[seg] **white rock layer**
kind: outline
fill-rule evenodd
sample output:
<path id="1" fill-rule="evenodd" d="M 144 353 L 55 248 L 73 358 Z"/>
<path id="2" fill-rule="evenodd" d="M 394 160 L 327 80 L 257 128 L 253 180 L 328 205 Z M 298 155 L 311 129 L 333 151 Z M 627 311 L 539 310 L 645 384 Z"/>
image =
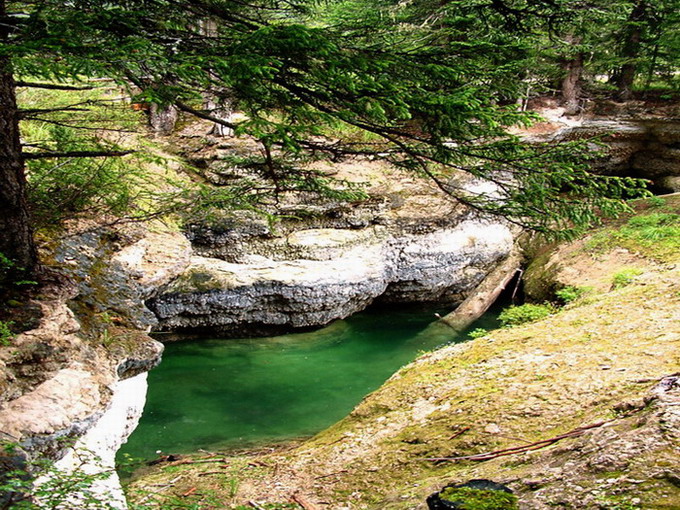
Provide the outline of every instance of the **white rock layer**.
<path id="1" fill-rule="evenodd" d="M 113 394 L 108 408 L 97 421 L 76 443 L 73 448 L 61 459 L 55 463 L 53 473 L 38 479 L 35 484 L 42 485 L 47 484 L 50 477 L 70 474 L 76 471 L 86 476 L 107 473 L 107 478 L 94 481 L 88 491 L 99 500 L 115 508 L 123 510 L 128 507 L 115 467 L 115 454 L 136 427 L 141 416 L 145 402 L 147 387 L 147 373 L 145 372 L 131 378 L 116 382 L 112 387 Z M 73 509 L 78 507 L 79 495 L 74 495 L 68 503 Z"/>
<path id="2" fill-rule="evenodd" d="M 454 227 L 423 234 L 395 235 L 378 226 L 360 230 L 314 229 L 297 232 L 272 242 L 272 257 L 261 255 L 244 257 L 245 263 L 235 263 L 208 257 L 192 257 L 190 267 L 176 280 L 163 289 L 161 295 L 148 303 L 165 329 L 187 328 L 191 329 L 212 328 L 225 333 L 259 332 L 268 327 L 290 328 L 319 326 L 362 310 L 378 298 L 391 302 L 459 301 L 481 281 L 490 268 L 508 255 L 513 245 L 513 234 L 506 225 L 470 219 Z"/>

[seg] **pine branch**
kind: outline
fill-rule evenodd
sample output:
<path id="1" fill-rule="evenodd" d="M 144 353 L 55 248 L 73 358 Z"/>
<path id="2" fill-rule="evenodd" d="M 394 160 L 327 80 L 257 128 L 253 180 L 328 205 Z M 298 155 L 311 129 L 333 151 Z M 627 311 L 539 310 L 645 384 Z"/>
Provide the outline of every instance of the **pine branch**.
<path id="1" fill-rule="evenodd" d="M 195 116 L 202 119 L 211 121 L 218 124 L 234 129 L 238 128 L 238 124 L 232 123 L 211 115 L 205 111 L 192 108 L 180 101 L 176 101 L 174 104 L 180 110 Z"/>
<path id="2" fill-rule="evenodd" d="M 120 157 L 137 152 L 133 150 L 127 150 L 125 151 L 77 151 L 55 152 L 25 153 L 23 155 L 23 160 L 32 160 L 54 158 L 85 158 L 108 157 Z"/>
<path id="3" fill-rule="evenodd" d="M 80 87 L 67 85 L 44 83 L 29 82 L 19 80 L 14 82 L 16 87 L 40 88 L 40 89 L 63 90 L 80 91 L 87 90 L 91 90 L 95 88 L 91 86 Z"/>

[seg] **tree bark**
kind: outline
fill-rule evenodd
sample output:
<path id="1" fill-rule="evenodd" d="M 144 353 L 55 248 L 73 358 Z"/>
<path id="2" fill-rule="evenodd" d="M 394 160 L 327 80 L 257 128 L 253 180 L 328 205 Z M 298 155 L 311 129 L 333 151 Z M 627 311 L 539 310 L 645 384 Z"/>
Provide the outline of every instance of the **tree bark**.
<path id="1" fill-rule="evenodd" d="M 19 113 L 16 102 L 15 84 L 10 59 L 6 57 L 0 57 L 0 252 L 15 264 L 15 269 L 23 269 L 23 274 L 31 273 L 36 267 L 38 259 L 31 226 L 26 194 L 26 177 L 19 132 Z M 0 24 L 0 41 L 7 42 L 9 38 L 9 28 L 4 24 Z M 0 19 L 6 19 L 6 9 L 5 0 L 0 0 Z"/>
<path id="2" fill-rule="evenodd" d="M 170 135 L 174 130 L 178 120 L 178 111 L 173 105 L 162 107 L 155 104 L 152 104 L 149 109 L 149 124 L 155 133 L 163 135 Z"/>
<path id="3" fill-rule="evenodd" d="M 204 92 L 204 108 L 211 116 L 229 123 L 233 112 L 232 102 L 227 93 L 226 89 L 215 89 Z M 218 24 L 213 20 L 209 19 L 205 19 L 200 28 L 201 33 L 208 37 L 218 37 Z M 224 124 L 214 123 L 213 127 L 210 134 L 219 137 L 229 137 L 234 135 L 233 129 Z"/>
<path id="4" fill-rule="evenodd" d="M 565 110 L 565 115 L 576 115 L 579 111 L 579 100 L 581 93 L 581 89 L 580 82 L 583 69 L 584 58 L 583 53 L 579 52 L 571 58 L 563 60 L 562 65 L 564 72 L 564 76 L 561 85 L 561 95 Z M 570 34 L 566 36 L 566 41 L 571 45 L 578 45 L 581 39 Z"/>
<path id="5" fill-rule="evenodd" d="M 618 99 L 622 101 L 629 100 L 633 97 L 633 83 L 637 73 L 637 60 L 639 56 L 641 46 L 642 32 L 640 24 L 645 20 L 647 7 L 644 0 L 638 0 L 635 4 L 629 16 L 627 28 L 624 37 L 623 46 L 621 52 L 621 57 L 625 60 L 616 76 L 617 94 Z"/>
<path id="6" fill-rule="evenodd" d="M 508 257 L 495 268 L 482 282 L 465 301 L 452 312 L 441 318 L 440 322 L 444 323 L 457 332 L 463 331 L 486 312 L 494 303 L 515 275 L 522 263 L 523 257 L 518 249 L 514 248 Z"/>
<path id="7" fill-rule="evenodd" d="M 224 121 L 229 122 L 232 112 L 230 101 L 224 97 L 220 97 L 216 94 L 212 92 L 205 93 L 204 109 L 209 112 L 213 116 Z M 220 137 L 230 137 L 234 135 L 234 130 L 223 124 L 215 123 L 210 133 L 212 135 Z"/>

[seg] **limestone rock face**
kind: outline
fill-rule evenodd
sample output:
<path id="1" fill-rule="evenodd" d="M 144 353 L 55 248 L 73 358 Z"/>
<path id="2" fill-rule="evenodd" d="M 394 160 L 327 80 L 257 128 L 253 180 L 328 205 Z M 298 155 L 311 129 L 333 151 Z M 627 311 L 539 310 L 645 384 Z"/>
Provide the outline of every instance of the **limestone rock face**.
<path id="1" fill-rule="evenodd" d="M 112 469 L 114 452 L 129 434 L 141 412 L 145 396 L 145 384 L 132 384 L 132 380 L 145 382 L 145 372 L 159 363 L 163 346 L 145 333 L 156 318 L 142 303 L 154 285 L 165 283 L 181 271 L 188 260 L 189 245 L 184 237 L 180 243 L 171 234 L 151 241 L 148 232 L 140 233 L 102 229 L 71 236 L 55 249 L 51 261 L 67 278 L 55 278 L 53 283 L 41 287 L 41 292 L 27 301 L 26 306 L 41 313 L 33 320 L 34 327 L 15 336 L 9 345 L 0 345 L 0 430 L 3 436 L 16 443 L 25 458 L 12 461 L 12 466 L 0 466 L 0 474 L 34 458 L 64 459 L 81 468 L 82 457 L 74 460 L 73 441 L 80 441 L 81 446 L 103 461 L 108 470 Z M 112 477 L 107 489 L 113 489 L 117 507 L 125 507 L 117 480 Z M 79 503 L 68 507 L 79 508 Z M 114 415 L 116 419 L 104 418 Z"/>
<path id="2" fill-rule="evenodd" d="M 601 172 L 613 175 L 640 177 L 652 181 L 657 191 L 667 193 L 680 192 L 680 121 L 649 118 L 625 118 L 618 120 L 613 120 L 593 118 L 562 129 L 553 135 L 555 139 L 570 140 L 600 137 L 606 144 L 603 157 L 596 162 L 596 166 Z"/>
<path id="3" fill-rule="evenodd" d="M 67 454 L 55 464 L 55 471 L 62 475 L 97 475 L 107 473 L 107 477 L 95 480 L 88 489 L 89 493 L 113 508 L 126 510 L 127 504 L 115 467 L 115 456 L 117 451 L 137 426 L 144 407 L 147 387 L 147 373 L 142 373 L 133 377 L 114 383 L 111 388 L 112 394 L 109 406 L 96 422 L 74 445 Z M 82 494 L 73 493 L 67 502 L 72 509 L 86 506 Z M 40 477 L 36 482 L 37 485 L 46 484 L 55 473 Z"/>
<path id="4" fill-rule="evenodd" d="M 487 223 L 472 220 L 463 222 L 456 227 L 442 230 L 427 234 L 394 239 L 391 245 L 392 252 L 396 252 L 396 259 L 387 291 L 381 300 L 392 302 L 448 301 L 459 302 L 479 283 L 492 267 L 508 255 L 513 245 L 513 237 L 509 228 L 501 224 Z"/>
<path id="5" fill-rule="evenodd" d="M 147 303 L 160 320 L 160 327 L 167 330 L 188 329 L 216 330 L 222 334 L 250 334 L 279 329 L 319 326 L 338 318 L 343 318 L 363 309 L 378 298 L 391 302 L 411 302 L 443 300 L 458 301 L 480 281 L 489 268 L 509 254 L 514 238 L 509 227 L 469 218 L 454 226 L 421 234 L 406 234 L 378 225 L 362 229 L 309 229 L 296 231 L 266 243 L 259 239 L 251 253 L 241 244 L 240 264 L 209 257 L 193 257 L 188 270 Z"/>

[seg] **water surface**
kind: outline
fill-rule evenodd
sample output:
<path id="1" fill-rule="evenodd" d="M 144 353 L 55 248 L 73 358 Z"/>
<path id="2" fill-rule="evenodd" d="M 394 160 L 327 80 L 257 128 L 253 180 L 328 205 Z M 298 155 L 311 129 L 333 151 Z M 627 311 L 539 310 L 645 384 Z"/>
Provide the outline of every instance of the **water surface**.
<path id="1" fill-rule="evenodd" d="M 419 352 L 456 340 L 450 329 L 425 329 L 434 319 L 432 308 L 387 310 L 383 308 L 369 310 L 316 331 L 256 339 L 202 339 L 167 344 L 161 365 L 150 372 L 147 402 L 140 424 L 120 453 L 146 459 L 154 458 L 159 450 L 165 453 L 188 453 L 200 449 L 239 448 L 315 434 L 347 415 L 365 395 L 376 389 L 399 368 L 414 359 Z"/>

